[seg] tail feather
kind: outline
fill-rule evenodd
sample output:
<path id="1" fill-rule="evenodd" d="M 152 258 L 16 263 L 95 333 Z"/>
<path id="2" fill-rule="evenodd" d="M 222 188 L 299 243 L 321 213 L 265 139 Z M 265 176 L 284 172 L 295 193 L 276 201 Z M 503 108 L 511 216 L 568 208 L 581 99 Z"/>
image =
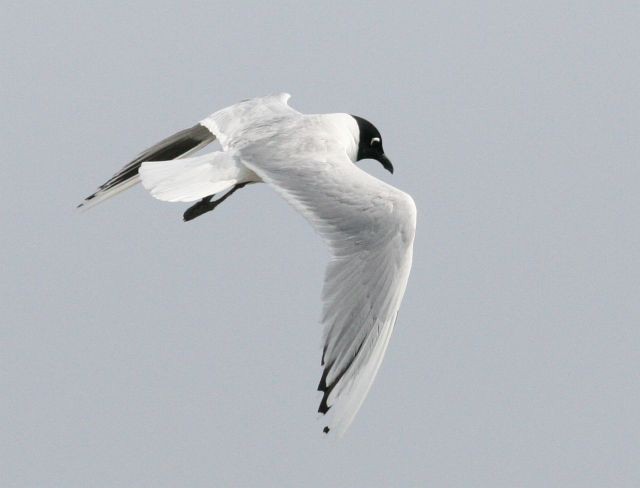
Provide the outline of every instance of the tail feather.
<path id="1" fill-rule="evenodd" d="M 213 152 L 202 156 L 171 161 L 144 162 L 141 166 L 139 171 L 143 186 L 157 199 L 172 202 L 192 202 L 225 190 L 236 184 L 241 176 L 242 169 L 227 152 Z"/>

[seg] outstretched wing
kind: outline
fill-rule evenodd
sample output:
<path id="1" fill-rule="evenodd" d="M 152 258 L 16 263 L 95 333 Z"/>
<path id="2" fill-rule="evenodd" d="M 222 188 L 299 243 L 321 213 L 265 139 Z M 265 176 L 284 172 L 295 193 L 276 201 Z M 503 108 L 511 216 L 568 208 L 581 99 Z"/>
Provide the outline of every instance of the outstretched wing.
<path id="1" fill-rule="evenodd" d="M 85 198 L 83 202 L 77 206 L 88 208 L 116 195 L 139 182 L 139 169 L 143 162 L 150 161 L 162 161 L 171 160 L 185 156 L 200 149 L 215 140 L 215 136 L 203 125 L 198 124 L 190 128 L 183 130 L 164 139 L 141 153 L 103 184 L 99 187 L 97 191 Z"/>
<path id="2" fill-rule="evenodd" d="M 284 93 L 246 100 L 217 111 L 193 127 L 179 132 L 163 140 L 141 153 L 103 184 L 92 194 L 85 199 L 78 207 L 89 208 L 127 189 L 140 181 L 139 169 L 143 162 L 167 161 L 184 157 L 202 148 L 217 138 L 225 151 L 237 139 L 245 140 L 245 129 L 252 126 L 258 125 L 265 120 L 272 120 L 276 117 L 300 114 L 286 104 L 291 95 Z"/>
<path id="3" fill-rule="evenodd" d="M 365 398 L 381 363 L 391 335 L 410 272 L 416 220 L 416 207 L 411 197 L 361 170 L 343 154 L 336 153 L 326 161 L 245 161 L 248 167 L 274 188 L 295 208 L 300 211 L 327 243 L 331 251 L 331 259 L 326 272 L 323 294 L 323 310 L 324 340 L 322 360 L 323 372 L 318 389 L 324 393 L 318 411 L 325 414 L 332 408 L 332 416 L 323 431 L 336 430 L 340 435 L 347 429 Z"/>

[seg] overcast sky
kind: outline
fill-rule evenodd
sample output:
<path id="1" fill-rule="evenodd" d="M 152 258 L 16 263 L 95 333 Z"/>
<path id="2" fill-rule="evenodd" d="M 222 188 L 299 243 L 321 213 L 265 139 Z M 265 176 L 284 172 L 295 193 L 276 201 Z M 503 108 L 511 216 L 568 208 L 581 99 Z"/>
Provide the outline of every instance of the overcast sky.
<path id="1" fill-rule="evenodd" d="M 637 1 L 447 2 L 153 2 L 11 2 L 3 7 L 0 44 L 2 88 L 0 210 L 0 484 L 4 487 L 258 486 L 353 487 L 567 487 L 640 486 L 640 166 L 640 39 Z M 380 129 L 397 172 L 391 177 L 374 161 L 361 162 L 363 168 L 414 196 L 419 214 L 412 275 L 386 358 L 372 390 L 346 437 L 337 442 L 324 438 L 316 413 L 320 372 L 320 293 L 327 252 L 308 224 L 264 184 L 246 188 L 211 213 L 186 225 L 180 218 L 187 205 L 157 202 L 139 187 L 82 215 L 73 207 L 141 150 L 224 106 L 246 98 L 282 91 L 292 93 L 291 106 L 306 113 L 345 112 L 365 116 Z"/>

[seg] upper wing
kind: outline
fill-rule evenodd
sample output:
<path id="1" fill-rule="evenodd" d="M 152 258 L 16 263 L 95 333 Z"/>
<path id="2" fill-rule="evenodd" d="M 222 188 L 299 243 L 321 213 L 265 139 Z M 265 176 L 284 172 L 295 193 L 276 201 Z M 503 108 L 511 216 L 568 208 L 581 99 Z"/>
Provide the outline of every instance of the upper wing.
<path id="1" fill-rule="evenodd" d="M 344 155 L 335 154 L 330 161 L 244 161 L 247 166 L 273 187 L 295 208 L 303 214 L 331 248 L 331 260 L 326 272 L 323 294 L 323 309 L 324 341 L 322 363 L 324 369 L 318 389 L 324 393 L 318 412 L 325 414 L 333 406 L 333 416 L 323 431 L 334 429 L 340 434 L 346 430 L 366 396 L 383 358 L 406 286 L 411 266 L 416 217 L 415 205 L 411 197 L 361 170 Z"/>
<path id="2" fill-rule="evenodd" d="M 300 115 L 297 111 L 289 107 L 287 103 L 291 95 L 286 93 L 271 95 L 249 99 L 222 109 L 212 114 L 200 122 L 204 126 L 217 136 L 222 147 L 226 151 L 238 141 L 249 143 L 245 129 L 259 125 L 262 121 L 271 120 L 276 117 L 285 116 Z"/>
<path id="3" fill-rule="evenodd" d="M 164 139 L 141 153 L 103 184 L 99 188 L 96 192 L 86 198 L 78 207 L 91 207 L 121 192 L 135 184 L 139 181 L 139 169 L 143 162 L 150 161 L 165 161 L 183 157 L 205 146 L 215 140 L 215 136 L 203 125 L 198 124 L 190 128 L 183 130 Z"/>
<path id="4" fill-rule="evenodd" d="M 202 148 L 218 137 L 225 152 L 231 143 L 238 138 L 243 139 L 244 129 L 257 123 L 264 119 L 272 119 L 278 116 L 290 116 L 299 113 L 286 104 L 291 95 L 284 93 L 264 97 L 260 97 L 247 100 L 217 111 L 193 127 L 179 132 L 163 140 L 141 153 L 134 159 L 115 174 L 94 193 L 86 198 L 78 207 L 88 208 L 109 198 L 138 183 L 140 179 L 138 173 L 141 163 L 148 161 L 165 161 L 184 157 Z"/>

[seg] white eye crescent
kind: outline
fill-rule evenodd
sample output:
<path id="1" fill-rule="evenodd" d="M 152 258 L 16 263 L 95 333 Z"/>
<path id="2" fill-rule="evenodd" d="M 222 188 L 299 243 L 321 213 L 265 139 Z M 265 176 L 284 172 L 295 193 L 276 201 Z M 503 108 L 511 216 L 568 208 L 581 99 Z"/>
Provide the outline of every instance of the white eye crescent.
<path id="1" fill-rule="evenodd" d="M 371 139 L 370 145 L 372 146 L 380 143 L 381 141 L 381 139 L 377 137 L 375 137 Z"/>

